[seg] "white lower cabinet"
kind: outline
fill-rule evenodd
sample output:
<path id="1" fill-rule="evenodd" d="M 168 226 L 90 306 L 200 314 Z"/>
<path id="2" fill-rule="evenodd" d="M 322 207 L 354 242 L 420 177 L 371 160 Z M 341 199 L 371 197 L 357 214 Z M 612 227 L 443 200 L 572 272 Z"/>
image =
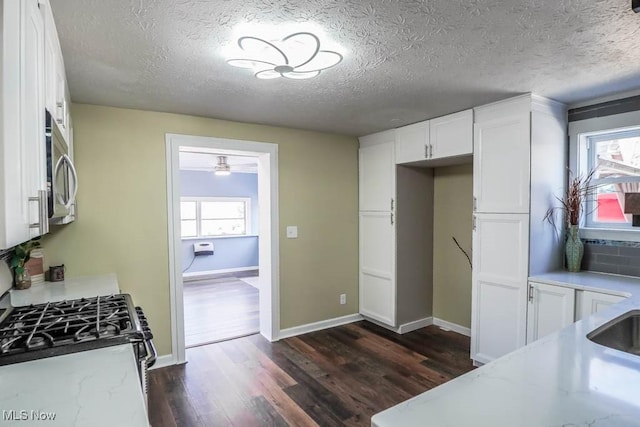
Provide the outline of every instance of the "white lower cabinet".
<path id="1" fill-rule="evenodd" d="M 625 299 L 624 297 L 596 292 L 590 291 L 578 291 L 577 293 L 576 306 L 576 321 L 580 320 L 604 309 Z"/>
<path id="2" fill-rule="evenodd" d="M 546 284 L 532 281 L 529 285 L 529 301 L 527 313 L 527 344 L 559 330 L 573 323 L 604 309 L 625 299 L 624 297 L 599 292 L 578 290 L 569 287 Z"/>
<path id="3" fill-rule="evenodd" d="M 575 289 L 533 282 L 529 282 L 529 300 L 527 314 L 527 343 L 530 343 L 563 328 L 573 323 L 575 315 Z"/>
<path id="4" fill-rule="evenodd" d="M 472 312 L 471 359 L 481 363 L 486 363 L 525 345 L 526 331 L 529 215 L 523 214 L 476 214 L 474 217 L 472 289 Z"/>
<path id="5" fill-rule="evenodd" d="M 396 326 L 395 299 L 396 295 L 395 274 L 394 270 L 395 264 L 395 232 L 390 212 L 360 212 L 359 218 L 360 228 L 360 293 L 360 313 L 391 326 Z"/>

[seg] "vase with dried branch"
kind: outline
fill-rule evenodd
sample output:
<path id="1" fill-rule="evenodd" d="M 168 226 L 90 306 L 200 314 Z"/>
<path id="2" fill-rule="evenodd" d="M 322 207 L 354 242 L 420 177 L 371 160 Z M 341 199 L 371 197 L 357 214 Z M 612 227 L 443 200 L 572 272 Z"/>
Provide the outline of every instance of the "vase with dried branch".
<path id="1" fill-rule="evenodd" d="M 569 170 L 570 177 L 569 184 L 563 198 L 555 197 L 560 202 L 560 206 L 552 207 L 546 212 L 545 219 L 557 228 L 556 220 L 556 214 L 560 213 L 563 217 L 566 227 L 566 241 L 565 246 L 566 266 L 569 272 L 575 272 L 580 271 L 581 264 L 584 252 L 584 246 L 579 236 L 579 232 L 580 220 L 586 205 L 586 201 L 593 197 L 596 193 L 597 185 L 593 185 L 591 181 L 597 171 L 592 170 L 583 175 L 575 175 Z"/>

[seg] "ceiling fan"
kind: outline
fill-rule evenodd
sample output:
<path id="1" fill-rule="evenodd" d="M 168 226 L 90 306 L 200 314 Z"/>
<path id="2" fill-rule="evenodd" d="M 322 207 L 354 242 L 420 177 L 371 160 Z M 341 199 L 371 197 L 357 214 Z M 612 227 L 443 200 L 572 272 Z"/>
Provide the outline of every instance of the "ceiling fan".
<path id="1" fill-rule="evenodd" d="M 187 170 L 204 171 L 213 172 L 219 176 L 229 175 L 231 173 L 257 173 L 258 161 L 256 157 L 232 155 L 225 155 L 220 153 L 210 152 L 205 152 L 186 149 L 188 150 L 180 150 L 180 169 Z"/>

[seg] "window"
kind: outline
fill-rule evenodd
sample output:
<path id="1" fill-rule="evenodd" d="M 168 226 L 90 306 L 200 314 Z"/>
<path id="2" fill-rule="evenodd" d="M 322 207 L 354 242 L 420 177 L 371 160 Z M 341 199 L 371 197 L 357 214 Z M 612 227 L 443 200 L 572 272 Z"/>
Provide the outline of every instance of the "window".
<path id="1" fill-rule="evenodd" d="M 249 198 L 209 198 L 181 198 L 181 238 L 191 238 L 250 234 L 251 208 L 251 202 Z"/>
<path id="2" fill-rule="evenodd" d="M 585 209 L 587 214 L 585 223 L 586 227 L 605 229 L 622 229 L 631 227 L 631 214 L 624 214 L 624 206 L 625 194 L 631 192 L 640 192 L 640 127 L 604 131 L 581 135 L 582 164 L 586 166 L 582 172 L 596 170 L 592 182 L 596 187 L 594 197 L 589 197 Z"/>

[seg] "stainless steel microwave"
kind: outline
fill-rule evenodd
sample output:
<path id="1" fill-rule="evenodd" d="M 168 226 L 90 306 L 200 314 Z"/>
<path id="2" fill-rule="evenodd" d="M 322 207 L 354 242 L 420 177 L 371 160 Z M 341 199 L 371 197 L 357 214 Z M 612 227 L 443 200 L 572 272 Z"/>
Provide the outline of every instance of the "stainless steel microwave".
<path id="1" fill-rule="evenodd" d="M 75 220 L 76 200 L 78 185 L 78 180 L 76 171 L 68 149 L 68 145 L 62 136 L 49 111 L 46 111 L 45 134 L 46 138 L 47 174 L 47 198 L 49 222 L 52 224 L 65 224 Z"/>

